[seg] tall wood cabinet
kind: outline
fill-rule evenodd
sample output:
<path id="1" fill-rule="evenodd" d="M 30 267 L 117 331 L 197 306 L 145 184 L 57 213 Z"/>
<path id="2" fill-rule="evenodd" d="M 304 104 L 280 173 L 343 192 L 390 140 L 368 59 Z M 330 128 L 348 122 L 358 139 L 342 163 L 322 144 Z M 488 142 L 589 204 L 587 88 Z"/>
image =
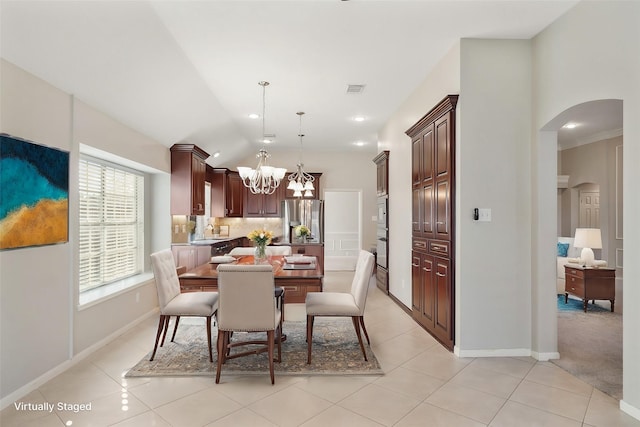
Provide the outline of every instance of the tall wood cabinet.
<path id="1" fill-rule="evenodd" d="M 412 143 L 412 310 L 414 319 L 450 350 L 453 350 L 454 340 L 454 231 L 455 207 L 454 203 L 455 175 L 455 111 L 458 95 L 449 95 L 438 104 L 406 132 Z"/>
<path id="2" fill-rule="evenodd" d="M 195 145 L 191 144 L 175 144 L 170 148 L 171 154 L 171 213 L 178 215 L 205 215 L 205 187 L 206 165 L 205 161 L 210 155 Z"/>

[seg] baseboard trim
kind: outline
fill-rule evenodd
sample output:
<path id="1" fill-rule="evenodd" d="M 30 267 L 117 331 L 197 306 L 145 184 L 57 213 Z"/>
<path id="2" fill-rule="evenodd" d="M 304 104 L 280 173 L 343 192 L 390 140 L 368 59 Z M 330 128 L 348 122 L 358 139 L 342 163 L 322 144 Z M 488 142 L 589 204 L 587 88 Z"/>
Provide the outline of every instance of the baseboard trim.
<path id="1" fill-rule="evenodd" d="M 531 356 L 531 349 L 505 349 L 475 350 L 462 350 L 458 347 L 454 345 L 454 354 L 459 357 L 463 358 L 472 357 L 474 358 L 479 357 L 485 358 L 490 357 L 527 357 Z"/>
<path id="2" fill-rule="evenodd" d="M 114 332 L 76 355 L 53 368 L 11 393 L 0 399 L 0 410 L 4 409 L 28 394 L 34 391 L 44 384 L 85 359 L 96 351 L 105 346 L 134 327 L 151 317 L 158 314 L 159 310 L 155 308 L 132 322 Z"/>
<path id="3" fill-rule="evenodd" d="M 390 291 L 388 295 L 393 302 L 394 302 L 410 316 L 412 316 L 412 312 L 410 308 L 408 307 L 397 298 L 396 298 Z"/>
<path id="4" fill-rule="evenodd" d="M 558 352 L 532 352 L 531 357 L 539 361 L 547 361 L 560 358 L 560 356 Z"/>
<path id="5" fill-rule="evenodd" d="M 637 408 L 627 403 L 623 400 L 621 400 L 619 406 L 621 411 L 622 411 L 634 418 L 638 420 L 640 420 L 640 408 Z"/>

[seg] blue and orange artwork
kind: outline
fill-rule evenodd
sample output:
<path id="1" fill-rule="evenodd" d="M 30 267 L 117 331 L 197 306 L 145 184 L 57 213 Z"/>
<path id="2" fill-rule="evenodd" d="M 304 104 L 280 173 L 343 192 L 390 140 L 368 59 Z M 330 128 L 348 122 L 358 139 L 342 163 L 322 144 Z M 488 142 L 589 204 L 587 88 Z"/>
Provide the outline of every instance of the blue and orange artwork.
<path id="1" fill-rule="evenodd" d="M 0 134 L 0 249 L 5 249 L 61 243 L 68 241 L 68 229 L 69 153 L 64 151 L 36 144 L 4 134 Z"/>

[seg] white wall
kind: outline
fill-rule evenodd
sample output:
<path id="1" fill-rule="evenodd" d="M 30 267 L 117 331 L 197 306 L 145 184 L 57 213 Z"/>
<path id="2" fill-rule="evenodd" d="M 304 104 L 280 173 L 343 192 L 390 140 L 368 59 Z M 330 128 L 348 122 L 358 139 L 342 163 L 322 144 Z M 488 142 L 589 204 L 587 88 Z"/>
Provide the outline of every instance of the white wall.
<path id="1" fill-rule="evenodd" d="M 624 291 L 625 297 L 623 323 L 623 394 L 622 409 L 640 419 L 640 335 L 637 327 L 640 323 L 640 266 L 640 224 L 632 219 L 640 217 L 640 198 L 638 194 L 640 147 L 640 81 L 640 2 L 581 2 L 566 14 L 548 27 L 534 39 L 534 92 L 536 96 L 533 111 L 535 133 L 560 113 L 570 107 L 587 101 L 605 99 L 623 99 L 624 145 L 623 186 L 624 244 Z M 543 179 L 547 157 L 537 155 L 545 150 L 544 142 L 535 135 L 532 146 L 532 166 L 536 179 Z M 556 220 L 534 224 L 534 233 L 540 236 L 539 246 L 554 244 Z M 541 188 L 533 196 L 533 210 L 542 213 L 556 204 L 555 187 L 551 196 Z M 546 315 L 552 315 L 552 301 L 534 299 L 534 304 L 546 308 Z M 542 336 L 550 332 L 549 325 L 544 325 L 543 315 L 533 321 L 540 324 L 537 332 Z M 549 267 L 540 262 L 534 274 L 547 277 Z M 534 287 L 541 287 L 542 283 L 534 283 Z"/>
<path id="2" fill-rule="evenodd" d="M 157 307 L 155 288 L 153 281 L 82 310 L 78 310 L 77 259 L 77 183 L 79 143 L 88 144 L 122 158 L 134 159 L 149 170 L 155 169 L 157 173 L 148 178 L 154 191 L 160 191 L 160 197 L 146 199 L 151 207 L 146 225 L 150 227 L 153 235 L 147 242 L 153 250 L 170 246 L 169 183 L 170 160 L 168 148 L 125 127 L 3 59 L 0 63 L 1 82 L 0 102 L 1 112 L 0 131 L 70 152 L 70 183 L 69 196 L 70 241 L 65 244 L 0 251 L 0 369 L 2 376 L 0 391 L 3 406 L 48 378 L 84 351 L 104 343 L 106 338 L 118 333 Z M 137 303 L 135 296 L 139 291 L 140 297 Z"/>
<path id="3" fill-rule="evenodd" d="M 411 308 L 411 225 L 412 221 L 411 214 L 411 170 L 412 166 L 411 159 L 412 152 L 411 141 L 405 132 L 448 94 L 458 94 L 460 90 L 460 47 L 457 43 L 434 68 L 421 84 L 393 115 L 378 133 L 378 152 L 389 149 L 389 246 L 390 250 L 389 265 L 389 292 L 407 307 Z M 457 109 L 457 119 L 461 112 Z"/>

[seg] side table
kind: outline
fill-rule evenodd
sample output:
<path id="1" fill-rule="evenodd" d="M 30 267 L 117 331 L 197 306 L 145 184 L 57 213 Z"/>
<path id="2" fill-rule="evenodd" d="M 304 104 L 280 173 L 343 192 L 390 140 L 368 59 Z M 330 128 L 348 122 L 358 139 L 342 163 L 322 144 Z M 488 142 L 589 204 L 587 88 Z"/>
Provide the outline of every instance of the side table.
<path id="1" fill-rule="evenodd" d="M 583 300 L 584 312 L 587 312 L 587 305 L 589 300 L 609 300 L 611 304 L 611 312 L 614 312 L 615 292 L 615 268 L 597 268 L 566 264 L 565 267 L 565 303 L 567 303 L 569 294 L 577 296 Z"/>

